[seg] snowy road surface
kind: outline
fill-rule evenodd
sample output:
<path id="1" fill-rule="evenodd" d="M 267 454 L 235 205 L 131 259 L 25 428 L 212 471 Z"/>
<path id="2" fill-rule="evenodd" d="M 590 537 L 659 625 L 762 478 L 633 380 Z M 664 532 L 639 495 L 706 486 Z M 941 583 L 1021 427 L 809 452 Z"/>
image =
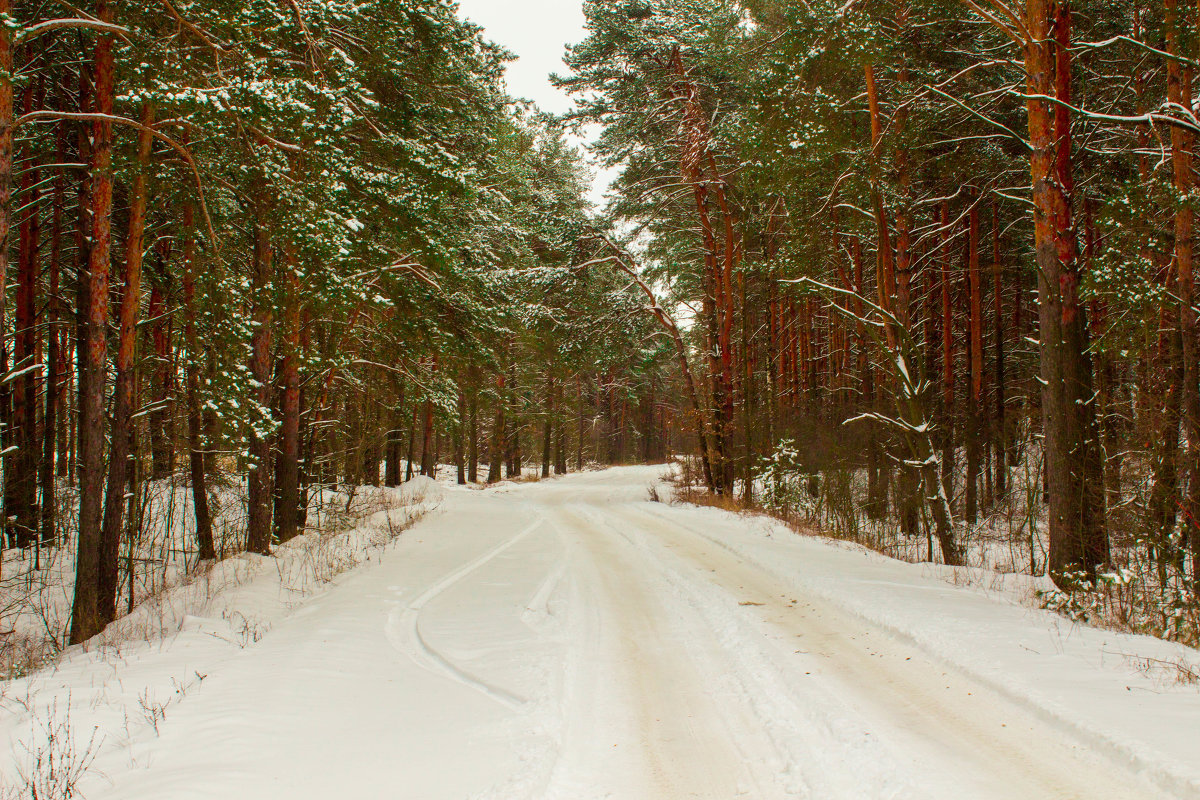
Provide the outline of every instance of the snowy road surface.
<path id="1" fill-rule="evenodd" d="M 87 785 L 90 800 L 170 798 L 355 798 L 541 800 L 732 798 L 1143 798 L 1200 796 L 1200 697 L 1195 688 L 1170 686 L 1135 661 L 1194 653 L 1164 643 L 1081 628 L 978 587 L 953 585 L 927 567 L 902 564 L 827 541 L 797 536 L 764 520 L 647 502 L 647 488 L 661 470 L 632 467 L 489 491 L 449 489 L 442 510 L 406 534 L 398 545 L 280 620 L 259 642 L 232 647 L 197 626 L 169 643 L 123 654 L 119 665 L 69 662 L 40 691 L 72 685 L 72 703 L 103 718 L 113 693 L 139 697 L 133 716 L 148 716 L 139 683 L 183 684 L 190 673 L 199 676 L 152 726 L 139 721 L 107 740 Z"/>

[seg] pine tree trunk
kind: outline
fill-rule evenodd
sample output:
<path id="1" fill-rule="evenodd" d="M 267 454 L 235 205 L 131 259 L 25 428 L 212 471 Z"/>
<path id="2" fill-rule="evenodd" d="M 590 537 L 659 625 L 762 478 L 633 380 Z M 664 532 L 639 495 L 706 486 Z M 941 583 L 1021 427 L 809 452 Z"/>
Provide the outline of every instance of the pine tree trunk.
<path id="1" fill-rule="evenodd" d="M 954 325 L 952 286 L 953 271 L 950 250 L 950 222 L 948 201 L 941 204 L 940 248 L 941 272 L 942 342 L 941 463 L 941 480 L 945 497 L 952 502 L 954 495 L 954 483 L 956 464 L 956 445 L 954 432 L 956 390 Z"/>
<path id="2" fill-rule="evenodd" d="M 421 475 L 432 477 L 434 472 L 434 427 L 433 423 L 434 417 L 432 400 L 426 400 L 424 407 L 421 466 Z"/>
<path id="3" fill-rule="evenodd" d="M 1001 231 L 998 204 L 993 203 L 993 246 L 992 261 L 993 283 L 995 363 L 994 368 L 995 390 L 995 431 L 994 486 L 996 499 L 1003 499 L 1008 493 L 1007 466 L 1010 437 L 1009 433 L 1006 407 L 1005 336 L 1002 281 L 1003 270 L 1001 262 Z"/>
<path id="4" fill-rule="evenodd" d="M 469 405 L 468 481 L 472 484 L 478 483 L 479 447 L 478 402 L 478 393 L 477 384 L 472 382 Z"/>
<path id="5" fill-rule="evenodd" d="M 280 542 L 291 541 L 299 531 L 300 471 L 300 377 L 299 368 L 301 356 L 301 289 L 293 255 L 285 248 L 285 279 L 287 291 L 284 350 L 281 368 L 282 386 L 280 444 L 276 482 L 278 501 L 276 524 L 277 537 Z M 377 481 L 378 468 L 374 472 Z"/>
<path id="6" fill-rule="evenodd" d="M 968 524 L 975 524 L 978 517 L 978 486 L 980 474 L 981 450 L 983 363 L 982 340 L 982 300 L 980 259 L 979 250 L 980 230 L 977 199 L 972 197 L 972 205 L 969 212 L 968 261 L 967 269 L 969 304 L 968 324 L 970 401 L 967 410 L 966 473 L 965 496 L 965 517 Z"/>
<path id="7" fill-rule="evenodd" d="M 12 209 L 13 147 L 14 140 L 13 129 L 14 114 L 13 91 L 13 55 L 10 29 L 6 26 L 0 26 L 0 287 L 8 287 L 9 277 L 10 234 Z M 11 421 L 8 415 L 7 390 L 0 388 L 0 447 L 8 449 Z M 0 374 L 7 374 L 9 368 L 7 348 L 7 336 L 0 333 Z M 0 332 L 7 331 L 7 291 L 0 291 Z M 12 0 L 0 0 L 0 15 L 10 15 L 12 11 Z M 0 528 L 0 555 L 6 546 L 4 531 Z M 11 464 L 11 460 L 2 460 L 6 474 Z"/>
<path id="8" fill-rule="evenodd" d="M 1090 579 L 1108 558 L 1103 485 L 1103 469 L 1095 436 L 1091 367 L 1087 353 L 1086 317 L 1079 301 L 1078 249 L 1073 230 L 1071 200 L 1073 185 L 1070 98 L 1070 5 L 1063 0 L 1053 14 L 1050 0 L 1027 0 L 1029 35 L 1025 56 L 1029 96 L 1027 107 L 1030 135 L 1036 254 L 1039 282 L 1043 432 L 1049 501 L 1050 575 L 1061 586 L 1069 585 L 1064 575 L 1080 570 Z M 1053 109 L 1045 97 L 1058 98 Z"/>
<path id="9" fill-rule="evenodd" d="M 1200 330 L 1194 306 L 1193 254 L 1194 250 L 1194 211 L 1192 205 L 1194 135 L 1181 125 L 1172 125 L 1171 130 L 1172 156 L 1175 190 L 1180 199 L 1175 216 L 1175 255 L 1179 302 L 1179 334 L 1181 342 L 1182 379 L 1181 406 L 1183 427 L 1187 444 L 1185 455 L 1188 490 L 1185 498 L 1183 520 L 1192 555 L 1194 584 L 1200 589 L 1200 366 L 1197 362 Z M 1181 108 L 1192 109 L 1192 76 L 1190 67 L 1175 57 L 1168 60 L 1168 100 Z M 1176 0 L 1165 0 L 1168 52 L 1181 57 L 1180 30 L 1191 30 L 1191 13 L 1185 9 L 1181 15 Z"/>
<path id="10" fill-rule="evenodd" d="M 198 311 L 196 305 L 194 252 L 194 211 L 191 202 L 185 202 L 182 211 L 183 243 L 183 282 L 186 356 L 185 365 L 189 466 L 199 559 L 203 561 L 215 560 L 217 556 L 213 536 L 211 515 L 208 502 L 205 451 L 203 440 L 200 388 L 201 356 L 196 321 Z"/>
<path id="11" fill-rule="evenodd" d="M 52 545 L 56 540 L 56 475 L 55 462 L 58 452 L 63 376 L 60 291 L 61 287 L 61 244 L 66 193 L 64 178 L 60 170 L 54 181 L 49 254 L 47 274 L 48 290 L 45 324 L 47 333 L 46 374 L 46 386 L 44 402 L 43 435 L 39 482 L 41 487 L 40 539 L 43 545 Z M 66 161 L 66 150 L 63 134 L 60 129 L 56 134 L 56 159 L 60 164 Z"/>
<path id="12" fill-rule="evenodd" d="M 75 313 L 76 398 L 73 424 L 75 443 L 71 481 L 73 485 L 81 485 L 83 473 L 82 457 L 88 451 L 87 438 L 90 431 L 83 422 L 86 399 L 89 395 L 90 331 L 90 268 L 93 189 L 91 172 L 85 172 L 78 182 L 76 192 L 77 210 L 75 236 L 76 261 L 75 278 L 76 300 Z M 77 151 L 79 164 L 91 164 L 94 159 L 89 126 L 80 124 L 77 129 Z M 79 108 L 82 113 L 91 110 L 90 83 L 86 76 L 86 70 L 80 70 L 79 91 Z"/>
<path id="13" fill-rule="evenodd" d="M 151 292 L 148 312 L 151 326 L 150 334 L 155 358 L 152 373 L 153 387 L 149 420 L 151 447 L 152 479 L 161 480 L 171 476 L 173 469 L 173 441 L 169 430 L 171 378 L 172 370 L 170 336 L 167 321 L 168 316 L 167 299 L 164 284 L 167 279 L 165 272 L 165 258 L 160 256 L 158 260 L 159 268 L 151 280 Z"/>
<path id="14" fill-rule="evenodd" d="M 582 375 L 577 378 L 577 428 L 576 451 L 576 469 L 579 473 L 583 471 L 583 448 L 585 427 L 584 422 L 583 393 L 583 384 Z M 708 465 L 707 457 L 705 457 L 705 464 Z M 704 436 L 703 429 L 699 435 Z"/>
<path id="15" fill-rule="evenodd" d="M 409 430 L 409 435 L 406 458 L 405 478 L 405 482 L 411 481 L 414 476 L 415 446 L 417 431 L 419 424 L 420 412 L 420 408 L 418 404 L 414 402 L 411 422 Z"/>
<path id="16" fill-rule="evenodd" d="M 503 374 L 497 376 L 496 410 L 491 434 L 490 453 L 490 462 L 487 483 L 495 483 L 501 479 L 504 459 L 506 452 L 505 411 L 505 378 Z"/>
<path id="17" fill-rule="evenodd" d="M 274 254 L 270 231 L 265 218 L 266 209 L 258 205 L 255 209 L 251 292 L 252 296 L 254 329 L 252 334 L 250 372 L 256 383 L 254 398 L 260 413 L 269 414 L 272 402 L 272 331 L 273 313 L 270 289 L 272 283 Z M 249 433 L 248 518 L 246 550 L 261 555 L 270 555 L 272 503 L 271 445 L 269 436 L 261 429 L 269 420 L 256 420 Z"/>
<path id="18" fill-rule="evenodd" d="M 10 445 L 17 448 L 5 476 L 5 520 L 9 537 L 20 548 L 33 547 L 37 540 L 37 487 L 39 448 L 37 433 L 37 291 L 40 268 L 39 245 L 40 181 L 36 163 L 30 163 L 23 170 L 21 183 L 24 209 L 19 226 L 19 237 L 13 369 L 14 373 L 11 418 L 15 435 Z M 27 113 L 33 110 L 34 87 L 30 82 L 24 92 L 24 109 Z"/>
<path id="19" fill-rule="evenodd" d="M 467 424 L 467 405 L 464 392 L 460 388 L 457 398 L 458 419 L 453 428 L 453 440 L 454 454 L 457 476 L 457 483 L 464 486 L 467 481 L 467 475 L 465 459 L 464 436 Z"/>
<path id="20" fill-rule="evenodd" d="M 112 184 L 112 123 L 102 116 L 93 123 L 92 138 L 91 233 L 88 267 L 87 294 L 86 376 L 81 393 L 79 422 L 80 436 L 80 487 L 78 549 L 74 600 L 72 614 L 71 643 L 81 643 L 101 631 L 106 621 L 101 611 L 101 574 L 104 557 L 101 535 L 104 469 L 104 408 L 107 353 L 106 331 L 107 327 L 111 240 Z M 113 112 L 115 67 L 112 35 L 97 34 L 94 63 L 95 110 L 102 115 L 111 116 Z M 115 16 L 109 0 L 97 0 L 95 17 L 110 24 Z"/>
<path id="21" fill-rule="evenodd" d="M 126 249 L 124 284 L 119 314 L 118 344 L 115 362 L 116 372 L 111 419 L 111 445 L 101 540 L 102 564 L 100 575 L 100 612 L 105 623 L 116 618 L 120 545 L 126 502 L 126 488 L 129 479 L 136 376 L 135 365 L 138 314 L 140 306 L 145 223 L 148 197 L 147 178 L 153 136 L 144 128 L 139 132 L 137 146 L 137 170 L 131 190 L 131 201 Z M 141 122 L 147 128 L 153 125 L 154 107 L 147 101 L 142 105 Z"/>
<path id="22" fill-rule="evenodd" d="M 396 405 L 391 414 L 390 421 L 391 425 L 387 435 L 387 443 L 385 485 L 389 487 L 398 487 L 402 481 L 402 432 L 405 416 L 404 412 L 405 396 L 405 381 L 399 380 Z"/>
<path id="23" fill-rule="evenodd" d="M 566 451 L 567 443 L 566 423 L 563 417 L 563 385 L 561 381 L 557 386 L 557 400 L 560 411 L 556 432 L 555 442 L 554 469 L 556 475 L 564 475 L 568 472 Z"/>
<path id="24" fill-rule="evenodd" d="M 547 381 L 545 404 L 545 416 L 543 422 L 541 478 L 550 478 L 551 464 L 554 406 L 553 402 L 554 384 L 553 378 L 548 376 Z"/>
<path id="25" fill-rule="evenodd" d="M 308 403 L 312 394 L 302 386 L 299 394 L 300 418 L 299 422 L 300 426 L 299 437 L 301 444 L 301 451 L 299 485 L 299 499 L 297 511 L 298 517 L 297 528 L 302 531 L 306 529 L 309 515 L 309 504 L 311 489 L 315 476 L 314 469 L 314 433 L 311 421 L 316 410 Z M 303 336 L 301 343 L 302 350 L 307 350 L 309 345 L 308 336 Z"/>

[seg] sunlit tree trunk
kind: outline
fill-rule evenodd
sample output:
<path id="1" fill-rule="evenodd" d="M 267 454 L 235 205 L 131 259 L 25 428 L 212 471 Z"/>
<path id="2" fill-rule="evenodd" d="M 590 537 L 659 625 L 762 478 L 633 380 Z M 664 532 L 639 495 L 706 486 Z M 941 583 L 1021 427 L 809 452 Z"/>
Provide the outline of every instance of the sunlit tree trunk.
<path id="1" fill-rule="evenodd" d="M 141 114 L 143 128 L 139 131 L 137 143 L 137 169 L 130 192 L 131 201 L 126 249 L 124 282 L 120 307 L 111 429 L 111 447 L 101 540 L 102 554 L 100 612 L 106 622 L 115 619 L 118 588 L 118 569 L 119 549 L 126 505 L 126 487 L 129 481 L 134 412 L 135 366 L 138 315 L 140 307 L 145 224 L 148 195 L 147 179 L 152 141 L 149 127 L 153 125 L 154 111 L 150 102 L 144 102 Z"/>

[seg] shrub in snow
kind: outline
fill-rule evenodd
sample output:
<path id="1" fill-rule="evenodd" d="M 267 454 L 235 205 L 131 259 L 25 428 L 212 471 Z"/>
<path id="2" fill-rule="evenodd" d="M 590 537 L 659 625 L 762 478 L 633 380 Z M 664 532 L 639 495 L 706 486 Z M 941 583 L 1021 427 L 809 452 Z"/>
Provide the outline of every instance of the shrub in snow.
<path id="1" fill-rule="evenodd" d="M 763 484 L 762 503 L 765 509 L 771 513 L 786 518 L 801 514 L 811 517 L 816 513 L 818 500 L 817 483 L 818 477 L 801 466 L 799 454 L 794 440 L 782 440 L 776 446 L 772 454 L 764 459 L 760 473 Z"/>

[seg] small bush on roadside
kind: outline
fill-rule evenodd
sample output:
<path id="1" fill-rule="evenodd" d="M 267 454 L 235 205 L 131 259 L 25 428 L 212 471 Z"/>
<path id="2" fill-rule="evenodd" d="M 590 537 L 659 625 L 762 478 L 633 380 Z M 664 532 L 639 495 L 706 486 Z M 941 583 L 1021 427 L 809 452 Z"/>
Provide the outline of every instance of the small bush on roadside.
<path id="1" fill-rule="evenodd" d="M 24 757 L 18 760 L 15 782 L 0 787 L 0 797 L 4 800 L 70 800 L 81 797 L 79 785 L 92 766 L 102 742 L 98 730 L 94 728 L 85 740 L 74 730 L 69 712 L 60 712 L 57 699 L 45 712 L 34 717 L 30 737 L 18 744 L 18 750 L 23 751 Z M 70 708 L 69 696 L 66 705 Z"/>

